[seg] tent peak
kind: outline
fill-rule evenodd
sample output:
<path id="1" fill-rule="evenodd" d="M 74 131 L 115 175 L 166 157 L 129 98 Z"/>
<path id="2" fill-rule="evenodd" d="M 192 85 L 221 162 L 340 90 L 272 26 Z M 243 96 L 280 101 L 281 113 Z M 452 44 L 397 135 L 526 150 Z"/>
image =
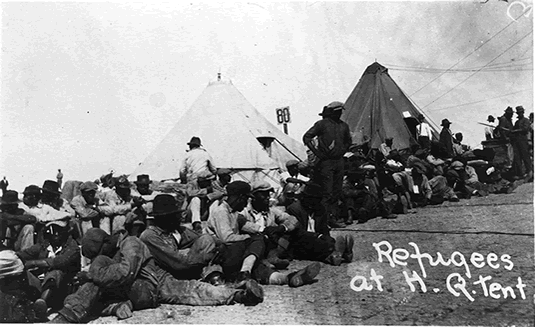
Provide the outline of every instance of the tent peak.
<path id="1" fill-rule="evenodd" d="M 223 73 L 219 72 L 217 74 L 217 79 L 215 80 L 210 81 L 208 85 L 220 84 L 229 85 L 233 85 L 231 80 L 229 79 L 226 80 L 222 79 L 222 74 Z"/>

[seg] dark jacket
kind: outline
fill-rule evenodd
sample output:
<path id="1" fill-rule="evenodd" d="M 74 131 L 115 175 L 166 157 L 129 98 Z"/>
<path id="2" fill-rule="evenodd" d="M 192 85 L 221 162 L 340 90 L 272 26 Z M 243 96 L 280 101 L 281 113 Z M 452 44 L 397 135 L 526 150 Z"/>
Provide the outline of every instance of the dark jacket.
<path id="1" fill-rule="evenodd" d="M 289 205 L 287 209 L 287 213 L 292 216 L 296 217 L 299 222 L 299 230 L 303 231 L 307 231 L 309 216 L 308 212 L 303 207 L 300 201 L 296 199 L 296 201 Z M 315 233 L 330 236 L 330 232 L 329 228 L 327 224 L 328 219 L 327 212 L 322 205 L 321 210 L 313 213 L 313 218 L 315 222 Z"/>
<path id="2" fill-rule="evenodd" d="M 69 236 L 59 253 L 54 257 L 48 259 L 48 252 L 47 248 L 50 244 L 46 241 L 43 243 L 36 244 L 26 249 L 17 252 L 17 254 L 23 261 L 44 259 L 49 265 L 49 270 L 60 270 L 66 273 L 75 273 L 80 271 L 80 251 L 78 242 L 73 239 L 72 236 Z"/>
<path id="3" fill-rule="evenodd" d="M 0 212 L 0 241 L 3 241 L 6 237 L 6 233 L 7 229 L 12 227 L 25 225 L 28 224 L 34 224 L 38 221 L 35 216 L 24 214 L 24 210 L 19 208 L 16 214 L 12 214 L 5 212 Z M 16 238 L 16 235 L 11 235 L 12 241 Z"/>
<path id="4" fill-rule="evenodd" d="M 331 118 L 325 118 L 319 121 L 318 121 L 304 134 L 303 139 L 304 144 L 310 148 L 314 136 L 318 138 L 317 154 L 320 160 L 333 159 L 340 159 L 348 150 L 352 143 L 352 140 L 348 124 L 340 120 L 335 120 Z"/>
<path id="5" fill-rule="evenodd" d="M 453 151 L 453 137 L 450 130 L 444 127 L 441 132 L 440 135 L 440 143 L 444 144 L 445 149 L 450 157 L 453 157 L 454 152 Z"/>

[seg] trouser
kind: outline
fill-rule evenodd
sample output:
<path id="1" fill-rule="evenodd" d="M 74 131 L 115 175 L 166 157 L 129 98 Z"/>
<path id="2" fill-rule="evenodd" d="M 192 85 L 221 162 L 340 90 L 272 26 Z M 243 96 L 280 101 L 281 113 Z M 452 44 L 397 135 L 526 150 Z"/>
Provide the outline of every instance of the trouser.
<path id="1" fill-rule="evenodd" d="M 201 200 L 199 197 L 195 197 L 190 200 L 188 207 L 188 209 L 191 214 L 191 222 L 200 222 L 201 220 L 201 211 L 202 205 Z"/>
<path id="2" fill-rule="evenodd" d="M 183 252 L 187 258 L 186 261 L 192 265 L 192 268 L 186 271 L 180 271 L 172 275 L 178 279 L 199 279 L 201 276 L 204 267 L 207 266 L 215 254 L 216 244 L 215 239 L 211 235 L 207 234 L 203 234 L 194 241 L 192 245 L 189 249 L 182 250 L 178 251 L 182 254 Z"/>
<path id="3" fill-rule="evenodd" d="M 507 143 L 506 145 L 507 153 L 507 161 L 506 166 L 510 168 L 511 167 L 513 166 L 514 158 L 514 149 L 512 144 L 511 143 Z"/>
<path id="4" fill-rule="evenodd" d="M 161 304 L 177 304 L 197 306 L 210 306 L 230 304 L 239 290 L 226 287 L 220 287 L 194 280 L 178 280 L 174 278 L 167 272 L 159 271 L 159 285 L 142 278 L 136 279 L 132 284 L 114 288 L 103 288 L 92 282 L 84 283 L 74 294 L 68 295 L 64 302 L 64 307 L 59 311 L 70 323 L 78 323 L 87 322 L 92 315 L 101 313 L 108 304 L 130 300 L 135 310 L 153 308 Z M 115 263 L 111 258 L 105 258 L 111 264 Z"/>
<path id="5" fill-rule="evenodd" d="M 34 225 L 27 224 L 27 225 L 22 226 L 22 227 L 18 233 L 17 237 L 14 244 L 14 249 L 15 251 L 19 251 L 24 250 L 34 245 L 35 241 L 34 240 L 34 235 L 35 229 Z"/>
<path id="6" fill-rule="evenodd" d="M 329 215 L 329 222 L 338 219 L 338 202 L 341 198 L 344 172 L 344 164 L 343 157 L 339 159 L 329 159 L 320 161 L 315 168 L 313 179 L 313 181 L 321 186 L 324 192 L 323 195 L 322 202 L 326 209 Z"/>
<path id="7" fill-rule="evenodd" d="M 253 254 L 256 258 L 255 266 L 252 273 L 255 274 L 255 268 L 262 264 L 260 262 L 264 257 L 266 248 L 264 236 L 260 234 L 254 235 L 247 239 L 242 241 L 227 244 L 224 251 L 223 260 L 221 264 L 224 273 L 227 280 L 231 281 L 236 279 L 239 272 L 240 272 L 244 259 Z M 255 276 L 261 279 L 265 279 L 268 270 L 262 268 L 259 276 Z M 268 280 L 269 276 L 267 276 Z"/>
<path id="8" fill-rule="evenodd" d="M 448 186 L 447 179 L 443 176 L 434 176 L 429 182 L 430 186 L 432 190 L 432 196 L 430 204 L 440 204 L 445 200 L 449 200 L 457 197 L 455 193 L 452 188 Z"/>
<path id="9" fill-rule="evenodd" d="M 300 260 L 323 261 L 334 251 L 335 241 L 332 237 L 324 235 L 320 236 L 316 233 L 308 232 L 300 232 L 292 237 L 290 241 L 290 247 L 292 254 L 295 258 Z"/>
<path id="10" fill-rule="evenodd" d="M 527 140 L 515 140 L 512 144 L 514 151 L 514 156 L 513 165 L 515 174 L 520 176 L 524 173 L 528 173 L 532 171 L 532 164 L 530 158 L 529 148 Z M 524 171 L 522 168 L 522 163 L 524 167 Z"/>
<path id="11" fill-rule="evenodd" d="M 425 136 L 419 136 L 418 138 L 418 142 L 421 148 L 424 149 L 430 149 L 431 147 L 431 142 L 429 137 Z"/>

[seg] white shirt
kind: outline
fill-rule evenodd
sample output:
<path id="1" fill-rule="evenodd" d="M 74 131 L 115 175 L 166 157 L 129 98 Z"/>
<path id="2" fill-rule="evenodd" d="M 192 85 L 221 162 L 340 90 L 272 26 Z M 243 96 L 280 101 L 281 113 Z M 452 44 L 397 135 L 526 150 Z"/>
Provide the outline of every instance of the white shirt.
<path id="1" fill-rule="evenodd" d="M 195 148 L 188 151 L 185 156 L 180 169 L 180 175 L 186 175 L 188 182 L 196 179 L 196 176 L 200 173 L 208 170 L 214 174 L 216 174 L 216 169 L 213 163 L 212 157 L 210 155 L 205 149 L 199 148 Z"/>
<path id="2" fill-rule="evenodd" d="M 416 126 L 418 136 L 426 136 L 430 138 L 431 140 L 432 136 L 432 132 L 430 127 L 427 123 L 423 122 Z"/>
<path id="3" fill-rule="evenodd" d="M 309 215 L 307 230 L 309 232 L 315 233 L 315 220 L 313 219 L 313 215 Z"/>

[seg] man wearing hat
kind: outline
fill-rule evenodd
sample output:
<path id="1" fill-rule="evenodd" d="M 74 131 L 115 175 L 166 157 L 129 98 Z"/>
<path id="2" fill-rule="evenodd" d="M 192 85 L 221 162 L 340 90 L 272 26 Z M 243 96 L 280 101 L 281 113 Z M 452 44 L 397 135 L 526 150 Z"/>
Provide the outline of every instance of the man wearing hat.
<path id="1" fill-rule="evenodd" d="M 225 195 L 226 195 L 226 186 L 230 183 L 232 179 L 231 174 L 231 170 L 224 168 L 218 168 L 217 171 L 217 179 L 213 180 L 212 183 L 212 187 L 214 191 L 217 191 Z"/>
<path id="2" fill-rule="evenodd" d="M 151 190 L 150 186 L 152 182 L 149 175 L 143 174 L 137 176 L 137 180 L 135 181 L 136 189 L 132 190 L 132 196 L 141 198 L 146 202 L 142 206 L 147 216 L 147 220 L 150 216 L 150 221 L 152 221 L 153 200 L 154 200 L 156 196 L 164 193 L 157 191 Z"/>
<path id="3" fill-rule="evenodd" d="M 507 150 L 507 155 L 508 161 L 505 168 L 508 169 L 512 167 L 514 159 L 514 152 L 513 147 L 511 143 L 511 132 L 514 128 L 512 120 L 514 112 L 510 106 L 505 109 L 504 115 L 498 118 L 498 125 L 496 128 L 498 134 L 499 132 L 500 139 L 506 142 Z"/>
<path id="4" fill-rule="evenodd" d="M 391 137 L 387 137 L 386 139 L 385 137 L 384 143 L 381 144 L 379 148 L 379 149 L 385 158 L 388 157 L 390 153 L 393 149 L 393 138 Z"/>
<path id="5" fill-rule="evenodd" d="M 180 174 L 180 178 L 183 184 L 196 180 L 197 176 L 202 172 L 210 172 L 215 175 L 217 172 L 216 168 L 213 164 L 213 160 L 211 156 L 202 146 L 200 138 L 195 136 L 191 138 L 190 142 L 187 143 L 190 149 L 186 154 L 179 170 Z"/>
<path id="6" fill-rule="evenodd" d="M 286 206 L 292 203 L 296 196 L 302 192 L 306 184 L 311 180 L 307 177 L 300 174 L 299 167 L 299 161 L 295 160 L 289 160 L 286 164 L 287 171 L 282 173 L 281 174 L 281 181 L 282 189 L 281 193 L 278 197 L 278 201 L 279 205 Z"/>
<path id="7" fill-rule="evenodd" d="M 511 141 L 514 153 L 514 159 L 513 164 L 515 175 L 524 178 L 529 176 L 532 177 L 533 171 L 532 167 L 533 165 L 530 158 L 529 144 L 528 135 L 531 130 L 531 124 L 528 118 L 524 117 L 525 110 L 521 105 L 516 107 L 517 120 L 514 125 L 514 129 L 511 134 Z"/>
<path id="8" fill-rule="evenodd" d="M 56 181 L 49 180 L 45 180 L 45 181 L 41 189 L 42 193 L 41 196 L 41 201 L 47 214 L 46 222 L 58 220 L 69 220 L 75 217 L 75 212 L 71 207 L 66 200 L 61 198 L 61 193 L 59 185 Z"/>
<path id="9" fill-rule="evenodd" d="M 75 276 L 80 270 L 80 251 L 78 243 L 74 240 L 65 221 L 54 221 L 46 224 L 44 228 L 44 241 L 24 250 L 17 252 L 17 254 L 23 261 L 26 269 L 35 269 L 34 274 L 43 274 L 42 281 L 35 279 L 41 286 L 41 297 L 36 302 L 41 308 L 41 314 L 45 316 L 47 308 L 51 308 L 61 309 L 64 298 L 68 295 L 69 285 Z"/>
<path id="10" fill-rule="evenodd" d="M 319 261 L 338 266 L 343 262 L 351 262 L 353 257 L 353 245 L 354 241 L 351 235 L 342 235 L 332 238 L 327 223 L 327 213 L 321 201 L 323 192 L 322 188 L 319 184 L 309 183 L 301 194 L 299 199 L 290 205 L 287 209 L 287 213 L 292 216 L 296 217 L 299 222 L 299 228 L 295 231 L 293 236 L 290 241 L 289 251 L 293 257 L 297 259 Z"/>
<path id="11" fill-rule="evenodd" d="M 494 139 L 496 133 L 495 130 L 497 125 L 496 124 L 495 116 L 489 115 L 487 119 L 488 125 L 492 125 L 490 126 L 486 126 L 485 129 L 485 136 L 486 140 L 490 140 Z"/>
<path id="12" fill-rule="evenodd" d="M 103 201 L 100 202 L 98 206 L 98 211 L 104 215 L 99 227 L 111 235 L 117 231 L 122 230 L 127 230 L 132 233 L 136 232 L 141 233 L 136 227 L 141 225 L 144 226 L 144 218 L 142 206 L 145 202 L 140 198 L 131 196 L 131 186 L 126 176 L 120 176 L 114 186 L 114 191 L 106 193 Z"/>
<path id="13" fill-rule="evenodd" d="M 197 179 L 188 182 L 186 192 L 188 204 L 187 205 L 188 214 L 191 218 L 192 225 L 195 231 L 202 233 L 202 229 L 201 220 L 207 220 L 200 217 L 207 217 L 210 204 L 215 200 L 223 197 L 224 193 L 216 191 L 212 188 L 212 183 L 215 179 L 215 176 L 209 171 L 202 171 L 197 175 Z"/>
<path id="14" fill-rule="evenodd" d="M 0 204 L 0 242 L 5 243 L 8 248 L 18 251 L 30 247 L 34 244 L 34 234 L 35 228 L 34 226 L 37 220 L 35 216 L 25 213 L 25 211 L 19 207 L 20 200 L 18 198 L 18 192 L 12 190 L 8 190 L 2 196 Z"/>
<path id="15" fill-rule="evenodd" d="M 314 173 L 312 180 L 320 185 L 324 192 L 323 202 L 329 214 L 329 224 L 333 227 L 346 227 L 338 218 L 338 202 L 341 197 L 344 172 L 344 163 L 343 156 L 348 150 L 352 143 L 351 135 L 347 123 L 340 120 L 344 106 L 341 102 L 335 101 L 324 107 L 323 112 L 319 115 L 324 118 L 317 122 L 304 134 L 303 139 L 304 144 L 317 156 L 318 162 L 314 168 Z M 318 137 L 317 146 L 315 146 L 313 141 L 314 137 Z"/>
<path id="16" fill-rule="evenodd" d="M 182 210 L 177 201 L 171 194 L 160 194 L 155 197 L 153 209 L 154 225 L 150 226 L 141 234 L 140 238 L 148 247 L 155 259 L 157 265 L 170 273 L 178 279 L 199 279 L 204 267 L 206 267 L 214 257 L 216 253 L 216 247 L 215 240 L 211 235 L 205 234 L 200 235 L 192 230 L 180 225 Z"/>
<path id="17" fill-rule="evenodd" d="M 450 129 L 451 122 L 447 119 L 443 119 L 441 123 L 442 129 L 440 133 L 439 141 L 444 147 L 448 157 L 452 158 L 454 154 L 453 149 L 453 137 L 452 133 Z"/>
<path id="18" fill-rule="evenodd" d="M 87 181 L 82 183 L 80 187 L 81 195 L 75 196 L 71 202 L 71 206 L 76 213 L 80 220 L 80 225 L 82 233 L 81 237 L 91 228 L 96 227 L 100 227 L 102 216 L 98 208 L 99 204 L 99 200 L 96 195 L 98 187 L 93 181 Z"/>
<path id="19" fill-rule="evenodd" d="M 416 127 L 416 131 L 419 145 L 420 144 L 421 149 L 430 149 L 431 145 L 432 133 L 431 127 L 425 122 L 425 118 L 423 114 L 419 114 L 417 118 L 420 123 Z"/>
<path id="20" fill-rule="evenodd" d="M 6 176 L 5 175 L 1 181 L 0 179 L 0 190 L 2 190 L 2 196 L 5 193 L 9 185 L 9 183 L 6 178 Z"/>
<path id="21" fill-rule="evenodd" d="M 132 311 L 156 307 L 160 304 L 173 304 L 197 306 L 205 306 L 228 305 L 236 303 L 242 303 L 246 305 L 255 305 L 263 301 L 263 290 L 257 283 L 251 280 L 239 284 L 234 288 L 223 286 L 217 286 L 195 280 L 178 280 L 157 265 L 148 247 L 138 238 L 134 236 L 129 236 L 123 231 L 110 235 L 100 229 L 94 228 L 88 231 L 82 241 L 82 255 L 92 260 L 89 272 L 80 272 L 76 278 L 82 286 L 74 293 L 65 298 L 64 305 L 58 316 L 50 323 L 80 323 L 87 322 L 92 312 L 100 312 L 104 315 L 114 315 L 121 319 L 132 317 Z"/>

